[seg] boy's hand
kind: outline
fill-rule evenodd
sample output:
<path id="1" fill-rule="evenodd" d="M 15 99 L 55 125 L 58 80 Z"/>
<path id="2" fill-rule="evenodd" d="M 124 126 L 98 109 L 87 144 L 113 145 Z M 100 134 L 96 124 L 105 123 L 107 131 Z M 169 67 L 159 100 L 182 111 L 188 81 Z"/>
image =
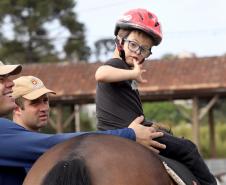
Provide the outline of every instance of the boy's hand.
<path id="1" fill-rule="evenodd" d="M 166 147 L 166 145 L 165 145 L 153 140 L 155 138 L 162 137 L 163 135 L 163 133 L 155 130 L 155 128 L 151 127 L 146 127 L 140 124 L 143 122 L 144 118 L 143 116 L 139 116 L 141 117 L 137 117 L 129 126 L 130 129 L 131 127 L 134 131 L 136 135 L 136 141 L 141 144 L 153 151 L 157 153 L 161 152 L 158 150 L 161 149 L 165 149 Z"/>
<path id="2" fill-rule="evenodd" d="M 135 73 L 135 79 L 133 79 L 140 83 L 145 83 L 148 81 L 145 79 L 143 79 L 142 74 L 147 71 L 144 69 L 142 69 L 142 65 L 137 63 L 136 59 L 133 59 L 133 62 L 134 68 L 132 69 Z"/>

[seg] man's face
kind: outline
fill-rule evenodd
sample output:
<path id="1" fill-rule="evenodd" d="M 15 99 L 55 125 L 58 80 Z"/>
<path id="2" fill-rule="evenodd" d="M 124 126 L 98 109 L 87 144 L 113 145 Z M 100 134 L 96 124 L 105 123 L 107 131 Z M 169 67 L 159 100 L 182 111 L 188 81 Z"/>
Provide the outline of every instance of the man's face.
<path id="1" fill-rule="evenodd" d="M 19 108 L 20 114 L 20 122 L 28 129 L 32 131 L 39 131 L 39 129 L 43 127 L 47 124 L 49 116 L 49 99 L 47 94 L 43 95 L 37 99 L 33 100 L 30 100 L 24 99 L 23 105 L 24 104 L 23 108 Z"/>
<path id="2" fill-rule="evenodd" d="M 8 113 L 13 110 L 16 106 L 14 99 L 12 97 L 12 88 L 14 85 L 13 81 L 8 78 L 8 75 L 3 75 L 5 76 L 0 76 L 0 115 L 3 115 Z"/>

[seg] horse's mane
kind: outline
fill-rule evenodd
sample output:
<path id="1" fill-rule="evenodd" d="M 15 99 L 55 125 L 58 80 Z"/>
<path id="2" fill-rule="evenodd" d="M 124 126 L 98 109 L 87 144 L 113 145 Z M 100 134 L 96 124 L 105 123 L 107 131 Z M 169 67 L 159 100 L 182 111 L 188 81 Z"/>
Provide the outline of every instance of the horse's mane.
<path id="1" fill-rule="evenodd" d="M 42 183 L 42 185 L 87 185 L 91 185 L 91 181 L 89 172 L 88 171 L 87 167 L 83 158 L 79 157 L 80 158 L 76 158 L 67 160 L 59 161 L 49 172 L 44 179 L 44 180 Z"/>
<path id="2" fill-rule="evenodd" d="M 44 179 L 41 185 L 91 185 L 91 180 L 88 168 L 87 167 L 85 160 L 82 155 L 81 152 L 81 148 L 82 146 L 83 150 L 85 149 L 83 145 L 84 142 L 87 136 L 86 135 L 82 135 L 72 140 L 76 140 L 76 142 L 72 142 L 70 145 L 72 146 L 73 150 L 71 150 L 68 154 L 63 157 L 65 158 L 61 160 L 56 163 L 53 167 L 47 174 Z"/>

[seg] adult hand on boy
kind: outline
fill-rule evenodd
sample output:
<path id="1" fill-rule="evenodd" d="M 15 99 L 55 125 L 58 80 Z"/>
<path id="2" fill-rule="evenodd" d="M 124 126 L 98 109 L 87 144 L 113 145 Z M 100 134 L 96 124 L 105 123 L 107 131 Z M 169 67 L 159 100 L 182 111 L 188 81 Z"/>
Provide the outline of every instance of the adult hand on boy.
<path id="1" fill-rule="evenodd" d="M 137 117 L 129 126 L 130 129 L 131 127 L 134 131 L 136 135 L 136 141 L 144 146 L 157 153 L 161 152 L 158 150 L 161 149 L 165 149 L 166 147 L 166 145 L 165 145 L 153 140 L 154 139 L 160 137 L 161 137 L 164 135 L 163 132 L 156 131 L 156 129 L 152 127 L 147 127 L 142 125 L 141 123 L 143 122 L 144 118 L 143 116 L 139 116 L 141 117 Z"/>

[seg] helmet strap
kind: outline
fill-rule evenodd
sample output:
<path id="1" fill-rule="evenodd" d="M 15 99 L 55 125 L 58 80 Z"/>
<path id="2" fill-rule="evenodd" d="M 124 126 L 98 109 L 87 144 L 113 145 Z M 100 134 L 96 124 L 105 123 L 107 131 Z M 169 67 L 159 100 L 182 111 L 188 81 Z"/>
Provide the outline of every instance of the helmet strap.
<path id="1" fill-rule="evenodd" d="M 123 48 L 124 44 L 124 39 L 123 37 L 120 43 L 120 41 L 116 36 L 115 40 L 116 46 L 119 53 L 119 55 L 124 62 L 125 60 L 125 52 Z"/>

